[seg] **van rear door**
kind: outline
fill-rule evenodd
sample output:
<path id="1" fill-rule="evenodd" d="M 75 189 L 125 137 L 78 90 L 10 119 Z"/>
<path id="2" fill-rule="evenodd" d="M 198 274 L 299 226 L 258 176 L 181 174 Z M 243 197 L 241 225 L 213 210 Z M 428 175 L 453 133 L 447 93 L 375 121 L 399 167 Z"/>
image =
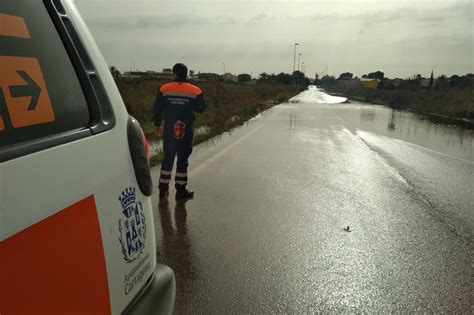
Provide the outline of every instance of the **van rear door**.
<path id="1" fill-rule="evenodd" d="M 0 313 L 39 313 L 118 314 L 137 299 L 151 282 L 156 263 L 156 251 L 150 192 L 139 185 L 130 151 L 129 140 L 130 119 L 128 115 L 105 62 L 79 16 L 71 4 L 58 1 L 38 1 L 17 0 L 0 2 L 0 252 L 1 260 Z"/>

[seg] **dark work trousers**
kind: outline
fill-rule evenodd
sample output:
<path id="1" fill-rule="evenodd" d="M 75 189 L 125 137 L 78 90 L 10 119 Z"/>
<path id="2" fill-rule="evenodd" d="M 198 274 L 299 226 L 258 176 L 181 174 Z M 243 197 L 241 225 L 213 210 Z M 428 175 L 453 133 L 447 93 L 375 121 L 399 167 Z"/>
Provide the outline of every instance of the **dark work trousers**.
<path id="1" fill-rule="evenodd" d="M 177 191 L 181 191 L 185 189 L 188 181 L 187 169 L 188 167 L 188 159 L 192 151 L 192 144 L 193 134 L 192 130 L 186 130 L 184 139 L 178 140 L 174 139 L 173 135 L 173 131 L 166 128 L 164 132 L 163 143 L 164 159 L 161 165 L 161 172 L 159 182 L 159 190 L 161 194 L 168 191 L 172 175 L 172 171 L 175 158 L 177 155 L 177 165 L 175 177 L 175 186 Z"/>

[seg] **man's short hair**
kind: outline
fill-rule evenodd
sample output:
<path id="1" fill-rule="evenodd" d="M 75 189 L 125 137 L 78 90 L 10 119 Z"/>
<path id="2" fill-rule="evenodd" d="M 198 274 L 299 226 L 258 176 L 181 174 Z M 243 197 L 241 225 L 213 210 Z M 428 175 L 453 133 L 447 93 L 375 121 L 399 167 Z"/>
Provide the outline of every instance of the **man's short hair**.
<path id="1" fill-rule="evenodd" d="M 187 69 L 186 65 L 185 65 L 181 63 L 178 63 L 173 66 L 173 72 L 177 77 L 179 79 L 183 80 L 187 78 L 188 69 Z"/>

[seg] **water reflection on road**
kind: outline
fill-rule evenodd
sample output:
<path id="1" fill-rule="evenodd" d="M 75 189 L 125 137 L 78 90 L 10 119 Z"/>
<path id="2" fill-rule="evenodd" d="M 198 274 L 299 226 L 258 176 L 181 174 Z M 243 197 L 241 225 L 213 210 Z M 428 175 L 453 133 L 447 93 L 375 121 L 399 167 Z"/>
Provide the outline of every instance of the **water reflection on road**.
<path id="1" fill-rule="evenodd" d="M 400 111 L 381 106 L 357 104 L 358 109 L 360 113 L 360 123 L 351 129 L 359 129 L 372 132 L 389 137 L 406 141 L 440 152 L 459 158 L 474 161 L 474 148 L 473 144 L 474 132 L 474 124 L 449 122 L 419 114 L 405 111 Z"/>
<path id="2" fill-rule="evenodd" d="M 197 260 L 194 256 L 192 242 L 188 234 L 187 217 L 186 201 L 177 201 L 174 206 L 174 218 L 175 228 L 173 225 L 169 202 L 162 202 L 158 204 L 159 217 L 162 233 L 162 238 L 158 243 L 158 261 L 162 262 L 173 267 L 175 273 L 177 289 L 180 293 L 176 298 L 179 305 L 183 304 L 182 298 L 186 296 L 186 290 L 192 290 L 198 278 L 198 271 L 195 264 Z"/>

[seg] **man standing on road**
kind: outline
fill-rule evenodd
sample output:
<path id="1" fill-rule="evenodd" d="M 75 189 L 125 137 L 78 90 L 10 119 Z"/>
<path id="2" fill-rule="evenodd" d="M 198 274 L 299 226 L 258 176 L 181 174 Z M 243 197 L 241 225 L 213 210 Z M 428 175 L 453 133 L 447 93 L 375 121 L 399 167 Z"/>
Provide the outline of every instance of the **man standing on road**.
<path id="1" fill-rule="evenodd" d="M 192 151 L 193 129 L 193 123 L 195 119 L 194 112 L 201 113 L 205 110 L 206 106 L 201 90 L 196 86 L 186 81 L 188 69 L 184 64 L 178 63 L 173 68 L 174 82 L 169 83 L 161 86 L 157 95 L 154 105 L 154 115 L 155 133 L 158 137 L 163 136 L 163 143 L 164 159 L 161 165 L 161 172 L 159 182 L 160 200 L 167 198 L 175 156 L 177 156 L 177 167 L 175 177 L 176 199 L 191 199 L 194 195 L 194 191 L 186 189 L 188 178 L 187 173 L 188 163 L 188 159 Z M 161 127 L 164 115 L 164 128 Z"/>

